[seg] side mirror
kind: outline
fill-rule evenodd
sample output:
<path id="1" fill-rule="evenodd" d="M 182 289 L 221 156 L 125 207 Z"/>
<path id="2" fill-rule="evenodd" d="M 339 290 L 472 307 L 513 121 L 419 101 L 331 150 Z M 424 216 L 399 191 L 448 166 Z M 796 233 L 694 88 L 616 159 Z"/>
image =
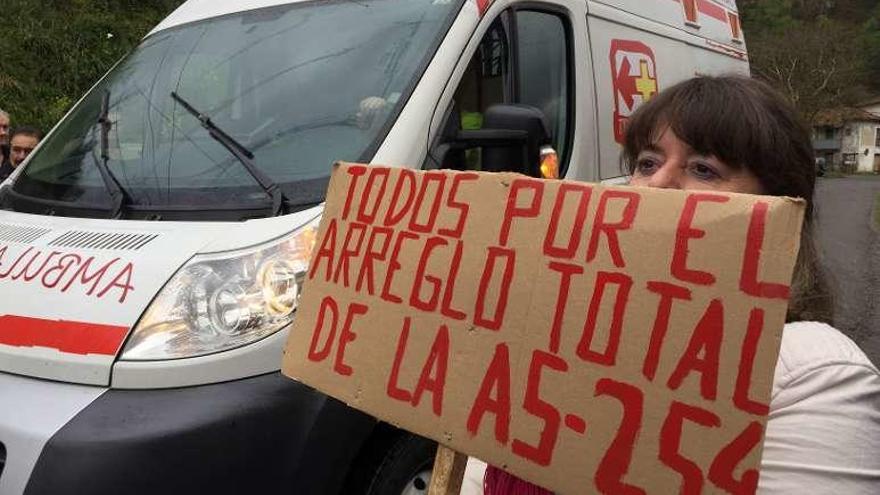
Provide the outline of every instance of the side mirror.
<path id="1" fill-rule="evenodd" d="M 551 142 L 551 134 L 545 117 L 542 111 L 535 107 L 521 104 L 497 104 L 488 108 L 482 117 L 483 122 L 480 129 L 463 131 L 460 127 L 460 115 L 454 108 L 447 117 L 446 127 L 432 153 L 432 158 L 444 168 L 466 169 L 464 150 L 478 147 L 481 151 L 480 169 L 484 171 L 513 171 L 540 178 L 541 147 Z"/>

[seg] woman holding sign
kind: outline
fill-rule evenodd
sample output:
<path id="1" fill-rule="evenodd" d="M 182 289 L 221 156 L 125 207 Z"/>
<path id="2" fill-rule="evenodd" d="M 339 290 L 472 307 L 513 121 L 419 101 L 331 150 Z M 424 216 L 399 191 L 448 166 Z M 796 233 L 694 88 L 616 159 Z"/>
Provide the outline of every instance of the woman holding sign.
<path id="1" fill-rule="evenodd" d="M 709 190 L 805 198 L 807 206 L 800 247 L 793 278 L 787 320 L 775 372 L 758 489 L 759 493 L 793 493 L 880 494 L 880 372 L 854 343 L 828 324 L 832 315 L 832 299 L 821 272 L 813 239 L 813 203 L 816 172 L 810 136 L 792 107 L 767 84 L 741 77 L 700 77 L 674 85 L 640 107 L 629 121 L 622 158 L 633 185 L 688 190 Z M 462 494 L 510 495 L 549 493 L 496 468 L 470 460 Z"/>

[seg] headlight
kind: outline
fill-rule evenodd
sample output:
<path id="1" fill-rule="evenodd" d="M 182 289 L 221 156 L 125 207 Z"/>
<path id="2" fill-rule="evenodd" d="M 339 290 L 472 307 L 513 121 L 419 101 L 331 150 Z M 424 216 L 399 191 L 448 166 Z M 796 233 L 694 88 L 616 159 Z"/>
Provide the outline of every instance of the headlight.
<path id="1" fill-rule="evenodd" d="M 268 336 L 291 323 L 317 234 L 318 218 L 283 239 L 249 249 L 195 257 L 180 269 L 165 286 L 145 312 L 125 346 L 121 360 L 157 360 L 200 356 L 239 347 Z"/>

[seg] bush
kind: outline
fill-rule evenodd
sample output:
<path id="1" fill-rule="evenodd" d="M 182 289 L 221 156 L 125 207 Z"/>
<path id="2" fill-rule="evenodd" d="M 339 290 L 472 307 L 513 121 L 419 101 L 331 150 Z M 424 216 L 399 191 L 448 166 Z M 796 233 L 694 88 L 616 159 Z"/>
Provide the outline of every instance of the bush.
<path id="1" fill-rule="evenodd" d="M 875 232 L 880 232 L 880 194 L 876 194 L 873 211 L 873 222 Z"/>
<path id="2" fill-rule="evenodd" d="M 0 30 L 0 108 L 10 113 L 13 126 L 25 124 L 35 125 L 47 130 L 119 59 L 132 49 L 150 29 L 184 0 L 3 0 L 0 8 L 6 21 Z"/>

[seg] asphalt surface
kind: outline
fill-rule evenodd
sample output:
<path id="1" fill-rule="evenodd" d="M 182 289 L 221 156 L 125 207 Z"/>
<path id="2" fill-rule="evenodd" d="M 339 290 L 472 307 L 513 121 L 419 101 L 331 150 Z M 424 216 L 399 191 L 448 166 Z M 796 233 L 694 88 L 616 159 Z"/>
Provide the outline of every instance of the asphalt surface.
<path id="1" fill-rule="evenodd" d="M 875 364 L 880 365 L 880 234 L 879 219 L 874 219 L 875 202 L 880 200 L 880 176 L 820 179 L 817 188 L 817 238 L 824 265 L 832 278 L 831 282 L 836 291 L 836 305 L 835 326 L 858 343 Z"/>

